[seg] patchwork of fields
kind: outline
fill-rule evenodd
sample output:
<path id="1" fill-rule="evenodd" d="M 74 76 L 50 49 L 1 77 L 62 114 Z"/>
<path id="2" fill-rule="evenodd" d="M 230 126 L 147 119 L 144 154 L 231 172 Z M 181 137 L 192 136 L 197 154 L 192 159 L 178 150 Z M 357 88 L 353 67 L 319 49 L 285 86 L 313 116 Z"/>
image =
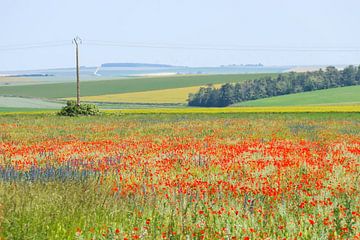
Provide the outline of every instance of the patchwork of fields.
<path id="1" fill-rule="evenodd" d="M 360 115 L 356 113 L 270 114 L 129 114 L 71 118 L 48 115 L 0 115 L 0 238 L 9 239 L 222 239 L 352 239 L 359 237 L 360 195 L 358 184 L 360 160 Z"/>
<path id="2" fill-rule="evenodd" d="M 168 89 L 201 86 L 208 84 L 215 84 L 231 82 L 237 82 L 252 79 L 256 79 L 265 76 L 276 76 L 276 74 L 248 74 L 226 75 L 196 75 L 182 76 L 160 77 L 155 77 L 133 78 L 114 80 L 93 81 L 83 82 L 81 84 L 81 96 L 95 96 L 109 94 L 115 94 L 137 92 Z M 76 87 L 75 83 L 40 84 L 39 85 L 19 86 L 6 86 L 0 87 L 0 95 L 8 95 L 26 97 L 51 98 L 59 98 L 76 97 Z"/>
<path id="3" fill-rule="evenodd" d="M 127 78 L 115 80 L 87 81 L 81 82 L 81 89 L 82 101 L 87 102 L 94 102 L 104 109 L 151 108 L 183 107 L 187 104 L 188 94 L 197 92 L 199 88 L 208 84 L 212 84 L 218 88 L 224 83 L 230 82 L 234 83 L 266 76 L 275 76 L 278 74 L 266 73 L 262 74 L 213 75 L 189 75 L 173 76 L 151 77 Z M 56 84 L 32 84 L 12 86 L 0 86 L 0 107 L 7 111 L 14 111 L 24 109 L 59 109 L 67 99 L 74 99 L 75 93 L 75 83 L 58 83 Z M 309 106 L 323 106 L 321 105 L 334 106 L 341 105 L 354 106 L 360 104 L 360 86 L 352 86 L 287 95 L 243 102 L 233 105 L 233 107 L 254 107 Z M 248 109 L 243 111 L 252 112 Z M 253 112 L 259 111 L 255 108 Z M 28 84 L 32 79 L 28 79 Z"/>
<path id="4" fill-rule="evenodd" d="M 193 86 L 195 87 L 177 88 L 160 90 L 146 91 L 129 93 L 115 94 L 104 95 L 96 96 L 89 96 L 81 98 L 83 101 L 98 102 L 111 102 L 134 103 L 181 103 L 186 104 L 188 97 L 190 93 L 195 93 L 199 90 L 200 86 Z M 222 84 L 214 84 L 215 87 L 220 87 Z"/>

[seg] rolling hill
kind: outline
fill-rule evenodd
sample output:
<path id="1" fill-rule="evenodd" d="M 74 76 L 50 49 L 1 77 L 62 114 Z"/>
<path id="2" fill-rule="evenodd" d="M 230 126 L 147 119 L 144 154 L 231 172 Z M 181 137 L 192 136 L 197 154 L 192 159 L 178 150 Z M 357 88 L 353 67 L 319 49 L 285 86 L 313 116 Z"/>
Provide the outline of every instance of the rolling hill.
<path id="1" fill-rule="evenodd" d="M 360 86 L 351 86 L 347 87 L 343 87 L 307 92 L 279 96 L 238 103 L 233 105 L 234 106 L 262 107 L 271 106 L 294 106 L 327 105 L 355 105 L 360 104 Z"/>

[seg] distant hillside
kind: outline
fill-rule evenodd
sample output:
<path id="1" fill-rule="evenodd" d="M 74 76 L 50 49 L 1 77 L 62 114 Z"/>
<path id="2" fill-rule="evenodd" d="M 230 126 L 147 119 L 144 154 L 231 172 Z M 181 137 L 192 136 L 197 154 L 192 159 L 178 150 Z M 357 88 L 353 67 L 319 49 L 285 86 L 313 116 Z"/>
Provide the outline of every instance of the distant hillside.
<path id="1" fill-rule="evenodd" d="M 100 66 L 102 67 L 130 67 L 137 68 L 141 67 L 156 68 L 162 68 L 175 67 L 171 65 L 160 64 L 156 64 L 138 63 L 105 63 Z"/>
<path id="2" fill-rule="evenodd" d="M 347 87 L 342 87 L 301 93 L 284 95 L 275 97 L 266 98 L 255 100 L 238 103 L 232 106 L 262 107 L 279 106 L 298 106 L 321 105 L 349 105 L 360 104 L 360 86 L 351 86 Z"/>

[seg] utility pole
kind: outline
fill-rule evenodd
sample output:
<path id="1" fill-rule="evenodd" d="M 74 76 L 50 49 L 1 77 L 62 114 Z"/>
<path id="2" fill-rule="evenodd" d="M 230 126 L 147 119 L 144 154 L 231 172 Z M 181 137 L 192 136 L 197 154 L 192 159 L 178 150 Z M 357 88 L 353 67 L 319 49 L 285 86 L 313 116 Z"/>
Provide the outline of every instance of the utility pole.
<path id="1" fill-rule="evenodd" d="M 76 67 L 77 85 L 77 104 L 79 107 L 80 103 L 80 80 L 79 63 L 79 44 L 83 43 L 82 42 L 82 41 L 78 36 L 73 39 L 73 44 L 75 44 L 76 48 Z"/>

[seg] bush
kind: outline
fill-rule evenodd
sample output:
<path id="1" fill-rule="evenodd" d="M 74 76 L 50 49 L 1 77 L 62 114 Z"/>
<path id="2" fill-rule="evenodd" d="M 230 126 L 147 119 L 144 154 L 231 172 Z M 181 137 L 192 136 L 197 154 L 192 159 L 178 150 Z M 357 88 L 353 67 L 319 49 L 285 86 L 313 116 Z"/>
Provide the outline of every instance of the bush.
<path id="1" fill-rule="evenodd" d="M 97 106 L 93 104 L 82 104 L 78 105 L 77 106 L 76 101 L 70 100 L 71 101 L 67 101 L 67 105 L 61 109 L 61 110 L 58 114 L 58 115 L 65 116 L 91 116 L 100 114 L 100 112 Z"/>

